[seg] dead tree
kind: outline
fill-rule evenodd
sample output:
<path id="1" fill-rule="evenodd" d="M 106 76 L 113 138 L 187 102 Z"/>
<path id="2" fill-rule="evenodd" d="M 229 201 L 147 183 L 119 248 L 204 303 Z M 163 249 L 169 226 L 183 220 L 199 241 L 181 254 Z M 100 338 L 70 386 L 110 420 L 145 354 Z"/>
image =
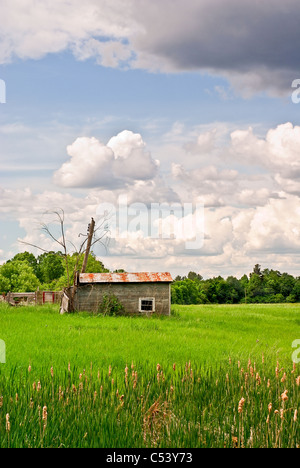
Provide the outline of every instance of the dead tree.
<path id="1" fill-rule="evenodd" d="M 58 244 L 64 258 L 65 262 L 67 277 L 67 285 L 64 292 L 68 299 L 69 304 L 68 306 L 69 312 L 73 312 L 75 308 L 74 300 L 77 288 L 77 276 L 80 264 L 83 258 L 83 263 L 81 271 L 83 274 L 86 270 L 89 255 L 93 246 L 99 243 L 107 248 L 109 230 L 108 227 L 108 218 L 103 218 L 97 226 L 93 218 L 88 226 L 87 234 L 85 235 L 80 233 L 77 237 L 85 237 L 77 249 L 74 243 L 66 238 L 65 229 L 65 215 L 63 210 L 59 209 L 51 212 L 46 212 L 47 215 L 51 214 L 55 214 L 55 223 L 57 223 L 59 227 L 59 234 L 54 234 L 54 233 L 49 224 L 41 223 L 41 229 L 53 242 Z M 37 245 L 29 243 L 24 241 L 20 241 L 22 244 L 30 246 L 49 254 L 51 252 Z M 73 253 L 77 253 L 77 258 L 75 264 L 72 270 L 69 261 L 69 256 Z M 69 250 L 69 244 L 73 248 L 73 252 Z"/>

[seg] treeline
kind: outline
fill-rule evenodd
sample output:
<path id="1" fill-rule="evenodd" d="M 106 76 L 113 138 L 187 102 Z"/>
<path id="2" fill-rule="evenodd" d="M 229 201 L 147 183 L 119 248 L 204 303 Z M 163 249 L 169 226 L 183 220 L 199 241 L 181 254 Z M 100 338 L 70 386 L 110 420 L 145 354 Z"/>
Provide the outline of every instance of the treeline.
<path id="1" fill-rule="evenodd" d="M 9 292 L 33 292 L 38 289 L 47 291 L 59 291 L 64 289 L 68 284 L 73 271 L 76 266 L 80 270 L 83 262 L 83 258 L 78 259 L 78 254 L 67 255 L 67 263 L 65 256 L 60 252 L 54 252 L 44 253 L 36 258 L 33 254 L 26 252 L 17 254 L 13 259 L 8 261 L 0 267 L 0 294 L 6 294 Z M 108 272 L 101 261 L 97 260 L 93 254 L 90 253 L 86 271 L 90 273 L 99 273 Z"/>
<path id="2" fill-rule="evenodd" d="M 250 303 L 293 303 L 300 302 L 300 277 L 294 277 L 287 273 L 280 273 L 279 271 L 266 269 L 262 270 L 260 265 L 255 265 L 253 272 L 238 279 L 234 276 L 230 276 L 225 279 L 220 276 L 204 280 L 202 276 L 194 272 L 190 272 L 187 277 L 183 277 L 177 276 L 171 290 L 172 294 L 172 304 L 227 304 Z"/>
<path id="3" fill-rule="evenodd" d="M 267 269 L 261 270 L 261 266 L 257 264 L 249 275 L 244 275 L 239 279 L 231 275 L 225 279 L 220 276 L 208 279 L 204 279 L 199 273 L 191 272 L 185 277 L 177 276 L 171 287 L 171 293 L 172 303 L 185 305 L 200 304 L 227 304 L 250 303 L 293 303 L 300 302 L 300 277 L 295 277 L 287 273 L 281 273 L 277 270 Z M 60 291 L 67 286 L 74 269 L 81 270 L 83 258 L 78 261 L 78 254 L 68 255 L 67 260 L 61 252 L 48 252 L 36 257 L 31 253 L 25 252 L 18 254 L 13 258 L 0 266 L 0 294 L 6 294 L 10 292 L 32 292 L 37 290 Z M 110 272 L 91 252 L 89 256 L 86 272 L 91 273 L 99 273 Z"/>

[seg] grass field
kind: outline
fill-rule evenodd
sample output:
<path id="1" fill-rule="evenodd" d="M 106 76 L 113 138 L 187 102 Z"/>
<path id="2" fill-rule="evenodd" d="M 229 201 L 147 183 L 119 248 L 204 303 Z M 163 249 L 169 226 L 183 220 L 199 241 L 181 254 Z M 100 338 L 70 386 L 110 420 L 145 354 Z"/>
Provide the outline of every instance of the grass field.
<path id="1" fill-rule="evenodd" d="M 9 308 L 0 303 L 0 339 L 6 343 L 6 364 L 0 364 L 0 447 L 204 447 L 293 447 L 300 443 L 298 418 L 300 367 L 292 363 L 292 342 L 300 338 L 300 305 L 182 306 L 174 306 L 172 317 L 107 317 L 82 314 L 60 316 L 55 306 Z"/>

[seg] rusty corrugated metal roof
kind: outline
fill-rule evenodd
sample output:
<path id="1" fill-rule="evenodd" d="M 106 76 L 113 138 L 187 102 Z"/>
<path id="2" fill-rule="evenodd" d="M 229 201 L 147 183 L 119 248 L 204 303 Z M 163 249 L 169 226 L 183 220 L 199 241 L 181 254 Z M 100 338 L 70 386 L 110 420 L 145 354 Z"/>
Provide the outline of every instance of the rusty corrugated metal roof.
<path id="1" fill-rule="evenodd" d="M 146 272 L 142 273 L 85 273 L 79 275 L 79 284 L 88 283 L 126 283 L 149 282 L 172 282 L 173 280 L 170 273 L 153 273 Z"/>

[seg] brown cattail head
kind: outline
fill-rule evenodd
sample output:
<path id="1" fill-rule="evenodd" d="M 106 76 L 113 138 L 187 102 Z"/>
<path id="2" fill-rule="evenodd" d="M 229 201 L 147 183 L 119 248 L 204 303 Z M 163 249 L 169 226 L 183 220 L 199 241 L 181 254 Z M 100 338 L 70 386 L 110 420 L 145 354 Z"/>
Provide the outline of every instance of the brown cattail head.
<path id="1" fill-rule="evenodd" d="M 284 383 L 285 382 L 287 377 L 286 373 L 284 373 L 281 379 L 281 383 Z"/>
<path id="2" fill-rule="evenodd" d="M 288 395 L 287 397 L 288 390 L 285 390 L 281 395 L 281 399 L 283 402 L 288 400 Z"/>
<path id="3" fill-rule="evenodd" d="M 10 417 L 10 416 L 7 412 L 6 417 L 6 432 L 10 432 L 11 427 L 9 419 Z"/>
<path id="4" fill-rule="evenodd" d="M 238 413 L 241 414 L 243 412 L 243 408 L 245 403 L 245 399 L 244 398 L 240 398 L 242 399 L 239 401 L 238 409 Z"/>
<path id="5" fill-rule="evenodd" d="M 45 422 L 43 423 L 47 422 L 48 416 L 47 410 L 47 406 L 44 406 L 43 409 L 42 416 L 42 420 Z"/>
<path id="6" fill-rule="evenodd" d="M 269 403 L 268 407 L 269 415 L 271 413 L 272 409 L 272 403 Z"/>

